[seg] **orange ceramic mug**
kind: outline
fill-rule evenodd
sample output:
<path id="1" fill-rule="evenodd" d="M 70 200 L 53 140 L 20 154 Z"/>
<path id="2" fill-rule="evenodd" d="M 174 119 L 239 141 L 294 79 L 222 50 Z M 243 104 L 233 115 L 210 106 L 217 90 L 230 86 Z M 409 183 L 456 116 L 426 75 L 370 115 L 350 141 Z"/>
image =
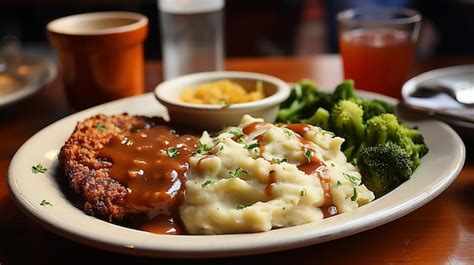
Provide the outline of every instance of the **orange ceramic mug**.
<path id="1" fill-rule="evenodd" d="M 144 67 L 143 42 L 148 32 L 148 19 L 141 14 L 129 12 L 98 12 L 74 15 L 54 20 L 47 24 L 48 37 L 49 41 L 58 51 L 59 62 L 67 97 L 72 108 L 81 109 L 111 100 L 143 93 L 145 88 L 144 77 Z"/>

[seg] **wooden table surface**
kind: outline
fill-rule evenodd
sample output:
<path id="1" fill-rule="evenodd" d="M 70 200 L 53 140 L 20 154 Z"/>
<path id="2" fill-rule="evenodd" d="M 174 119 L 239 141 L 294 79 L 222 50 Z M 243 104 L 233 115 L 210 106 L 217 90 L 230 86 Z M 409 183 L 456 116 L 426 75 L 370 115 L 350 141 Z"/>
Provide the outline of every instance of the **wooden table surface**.
<path id="1" fill-rule="evenodd" d="M 66 104 L 62 85 L 59 78 L 34 96 L 0 110 L 0 264 L 113 264 L 183 264 L 188 263 L 245 264 L 312 264 L 317 263 L 340 264 L 379 264 L 383 263 L 402 264 L 474 264 L 474 153 L 473 146 L 467 143 L 467 159 L 463 170 L 451 186 L 438 197 L 423 207 L 395 221 L 374 229 L 348 237 L 321 244 L 293 250 L 254 256 L 207 260 L 169 260 L 137 257 L 115 254 L 78 244 L 47 231 L 26 217 L 17 207 L 10 197 L 6 179 L 8 165 L 15 152 L 28 138 L 47 125 L 74 112 Z M 305 58 L 273 58 L 263 59 L 245 58 L 228 60 L 226 66 L 227 70 L 239 70 L 259 72 L 274 75 L 290 82 L 305 78 L 315 79 L 322 86 L 332 87 L 342 80 L 341 63 L 338 56 L 325 55 Z M 443 58 L 419 63 L 417 72 L 439 67 L 464 63 L 474 63 L 474 58 Z M 149 62 L 146 67 L 147 87 L 150 91 L 161 79 L 161 68 L 158 62 Z"/>

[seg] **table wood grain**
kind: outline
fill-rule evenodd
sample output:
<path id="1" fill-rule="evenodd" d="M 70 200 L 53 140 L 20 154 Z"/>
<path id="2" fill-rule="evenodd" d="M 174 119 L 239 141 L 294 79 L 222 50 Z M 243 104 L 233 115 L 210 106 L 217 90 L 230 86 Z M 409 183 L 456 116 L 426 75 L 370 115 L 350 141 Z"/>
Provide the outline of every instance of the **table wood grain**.
<path id="1" fill-rule="evenodd" d="M 108 252 L 81 245 L 47 231 L 24 215 L 11 199 L 6 182 L 8 165 L 15 152 L 28 138 L 47 125 L 74 112 L 67 106 L 60 77 L 34 96 L 0 110 L 0 264 L 155 264 L 243 264 L 332 264 L 474 264 L 474 164 L 472 143 L 466 143 L 468 157 L 464 167 L 459 176 L 449 188 L 438 197 L 423 207 L 397 220 L 377 228 L 348 237 L 317 245 L 281 252 L 253 256 L 206 260 L 169 260 L 128 256 Z M 291 83 L 304 78 L 315 79 L 321 86 L 332 87 L 343 79 L 340 58 L 334 55 L 321 55 L 307 58 L 242 58 L 228 60 L 225 67 L 229 70 L 253 71 L 277 76 Z M 474 58 L 445 58 L 419 62 L 417 72 L 449 65 L 474 63 Z M 162 78 L 161 67 L 158 62 L 148 62 L 146 69 L 147 88 L 150 92 Z"/>

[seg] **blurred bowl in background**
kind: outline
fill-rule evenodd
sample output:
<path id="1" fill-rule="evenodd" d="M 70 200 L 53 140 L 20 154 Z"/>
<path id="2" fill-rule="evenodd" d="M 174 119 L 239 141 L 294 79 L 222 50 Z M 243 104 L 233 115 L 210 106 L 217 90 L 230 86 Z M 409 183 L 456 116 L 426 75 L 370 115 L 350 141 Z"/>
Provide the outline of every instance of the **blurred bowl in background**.
<path id="1" fill-rule="evenodd" d="M 47 84 L 53 80 L 57 73 L 56 65 L 47 60 L 39 57 L 18 52 L 0 52 L 0 107 L 2 107 L 14 103 L 33 94 L 42 88 Z"/>

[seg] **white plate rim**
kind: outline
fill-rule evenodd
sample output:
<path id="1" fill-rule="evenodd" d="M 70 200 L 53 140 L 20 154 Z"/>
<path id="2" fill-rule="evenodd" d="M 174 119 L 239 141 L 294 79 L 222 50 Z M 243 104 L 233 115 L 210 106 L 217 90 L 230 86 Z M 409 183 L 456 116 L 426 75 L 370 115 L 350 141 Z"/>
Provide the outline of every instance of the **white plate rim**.
<path id="1" fill-rule="evenodd" d="M 264 253 L 301 247 L 320 243 L 358 233 L 381 225 L 396 219 L 413 211 L 430 201 L 437 196 L 452 183 L 462 168 L 465 158 L 465 147 L 458 135 L 447 125 L 441 122 L 429 120 L 426 126 L 435 126 L 445 134 L 447 140 L 454 143 L 454 150 L 448 155 L 453 160 L 449 166 L 450 172 L 446 171 L 431 184 L 413 191 L 417 194 L 388 209 L 381 206 L 400 196 L 400 190 L 407 190 L 407 182 L 394 191 L 375 201 L 354 211 L 340 215 L 318 222 L 261 233 L 211 236 L 178 236 L 156 235 L 145 232 L 117 226 L 86 215 L 72 205 L 67 206 L 68 201 L 62 202 L 68 207 L 75 208 L 69 210 L 78 212 L 74 216 L 87 223 L 91 223 L 100 228 L 111 230 L 117 235 L 132 235 L 131 238 L 118 238 L 110 235 L 93 233 L 86 227 L 76 226 L 64 220 L 72 217 L 54 216 L 55 207 L 40 207 L 39 202 L 32 199 L 33 194 L 25 194 L 21 182 L 25 177 L 18 172 L 24 174 L 32 168 L 25 168 L 24 159 L 34 157 L 30 149 L 35 143 L 42 139 L 52 130 L 65 124 L 81 120 L 86 117 L 100 112 L 111 113 L 118 113 L 117 109 L 127 105 L 129 109 L 134 106 L 139 108 L 130 112 L 137 114 L 141 113 L 139 109 L 147 104 L 154 104 L 154 111 L 163 113 L 165 109 L 155 101 L 152 93 L 119 100 L 94 107 L 64 118 L 52 124 L 40 131 L 23 144 L 12 159 L 8 172 L 8 183 L 12 196 L 18 205 L 31 217 L 49 230 L 83 244 L 111 251 L 145 256 L 187 258 L 221 257 Z M 360 93 L 369 97 L 378 97 L 376 93 Z M 73 128 L 68 128 L 69 132 L 62 132 L 68 137 Z M 428 162 L 424 161 L 419 169 Z M 390 99 L 385 96 L 381 99 Z M 368 212 L 367 216 L 362 215 Z"/>

